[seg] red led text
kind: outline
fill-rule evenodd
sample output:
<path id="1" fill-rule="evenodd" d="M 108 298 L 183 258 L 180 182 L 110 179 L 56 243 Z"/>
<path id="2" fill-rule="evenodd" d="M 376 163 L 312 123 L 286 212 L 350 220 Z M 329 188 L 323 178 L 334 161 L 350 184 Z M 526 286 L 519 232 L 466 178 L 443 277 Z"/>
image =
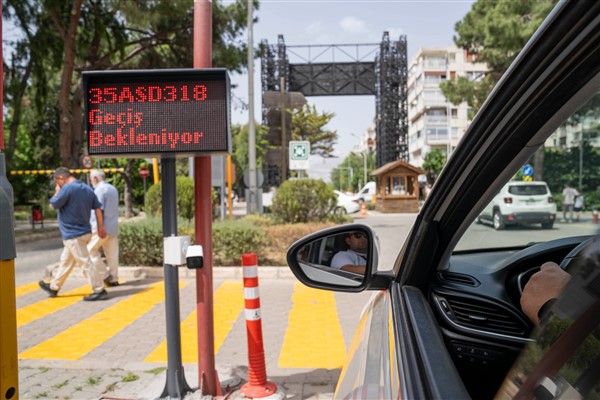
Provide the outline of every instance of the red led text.
<path id="1" fill-rule="evenodd" d="M 89 104 L 94 104 L 133 103 L 158 102 L 171 102 L 204 101 L 207 97 L 207 86 L 199 84 L 193 85 L 189 84 L 175 85 L 167 85 L 153 84 L 151 85 L 140 85 L 120 86 L 97 88 L 99 87 L 90 88 L 88 92 L 89 100 Z"/>

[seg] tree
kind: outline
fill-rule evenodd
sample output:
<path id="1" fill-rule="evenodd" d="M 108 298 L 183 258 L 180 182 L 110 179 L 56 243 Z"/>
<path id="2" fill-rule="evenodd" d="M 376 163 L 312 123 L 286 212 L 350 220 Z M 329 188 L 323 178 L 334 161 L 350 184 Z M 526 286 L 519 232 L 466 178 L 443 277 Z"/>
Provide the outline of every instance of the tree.
<path id="1" fill-rule="evenodd" d="M 442 92 L 447 99 L 454 104 L 459 104 L 464 101 L 471 107 L 474 114 L 479 109 L 495 85 L 556 3 L 556 0 L 503 0 L 497 1 L 477 0 L 463 19 L 455 24 L 456 35 L 454 41 L 458 47 L 465 49 L 479 62 L 486 63 L 488 71 L 481 80 L 470 80 L 465 77 L 458 77 L 454 80 L 448 80 L 440 85 Z M 534 179 L 541 180 L 543 171 L 544 145 L 536 153 L 534 174 Z"/>
<path id="2" fill-rule="evenodd" d="M 3 9 L 4 17 L 16 17 L 15 25 L 24 33 L 12 46 L 21 52 L 13 51 L 14 64 L 9 70 L 14 77 L 6 104 L 12 112 L 14 124 L 21 125 L 20 108 L 26 98 L 33 98 L 37 107 L 36 119 L 47 122 L 49 116 L 56 119 L 49 124 L 59 128 L 50 135 L 57 138 L 61 165 L 77 167 L 84 142 L 83 133 L 83 96 L 81 84 L 81 72 L 87 70 L 186 67 L 192 67 L 193 11 L 192 2 L 151 2 L 139 0 L 76 0 L 64 1 L 6 0 L 7 4 Z M 246 28 L 248 4 L 245 0 L 238 0 L 232 3 L 213 1 L 213 65 L 240 72 L 246 65 L 246 43 L 238 39 Z M 12 127 L 8 142 L 11 152 L 16 150 L 16 135 L 19 129 Z M 131 191 L 132 176 L 126 176 L 125 181 L 127 190 Z M 125 195 L 126 209 L 131 210 L 130 196 Z M 48 109 L 53 104 L 57 105 L 55 115 L 50 114 Z M 126 168 L 126 175 L 134 168 Z M 22 95 L 24 85 L 29 85 Z"/>
<path id="3" fill-rule="evenodd" d="M 301 108 L 291 110 L 291 134 L 292 140 L 305 140 L 310 142 L 311 146 L 311 154 L 318 155 L 324 157 L 332 157 L 333 147 L 337 140 L 337 132 L 324 129 L 326 124 L 333 118 L 335 114 L 326 112 L 318 113 L 315 106 L 310 106 L 306 104 Z"/>
<path id="4" fill-rule="evenodd" d="M 425 155 L 422 167 L 425 172 L 427 178 L 427 182 L 433 184 L 436 180 L 443 168 L 447 160 L 445 155 L 439 148 L 435 148 Z"/>
<path id="5" fill-rule="evenodd" d="M 349 191 L 354 192 L 360 190 L 360 188 L 366 184 L 364 181 L 364 160 L 363 155 L 351 152 L 338 166 L 331 171 L 331 180 L 334 188 L 344 191 Z M 375 169 L 376 161 L 376 152 L 367 152 L 367 180 L 369 180 L 370 173 Z M 352 176 L 350 179 L 350 167 L 352 172 Z"/>
<path id="6" fill-rule="evenodd" d="M 245 125 L 234 125 L 232 128 L 232 140 L 233 144 L 232 155 L 232 161 L 235 165 L 236 181 L 235 183 L 238 188 L 244 187 L 243 181 L 244 175 L 249 169 L 248 161 L 249 129 L 248 123 Z M 256 162 L 256 166 L 257 170 L 262 170 L 262 166 L 264 157 L 269 148 L 269 143 L 266 137 L 266 128 L 259 124 L 255 124 Z"/>

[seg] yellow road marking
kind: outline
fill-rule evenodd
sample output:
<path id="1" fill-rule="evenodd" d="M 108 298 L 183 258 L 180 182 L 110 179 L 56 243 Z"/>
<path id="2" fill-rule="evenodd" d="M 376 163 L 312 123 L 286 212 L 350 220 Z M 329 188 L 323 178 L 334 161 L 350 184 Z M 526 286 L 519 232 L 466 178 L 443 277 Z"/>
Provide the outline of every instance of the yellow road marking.
<path id="1" fill-rule="evenodd" d="M 243 286 L 241 282 L 223 282 L 215 292 L 213 301 L 214 311 L 214 323 L 215 355 L 222 345 L 244 306 L 243 290 Z M 194 310 L 181 324 L 182 358 L 182 363 L 198 363 L 198 345 L 197 314 Z M 165 340 L 143 361 L 148 362 L 167 362 L 167 346 Z"/>
<path id="2" fill-rule="evenodd" d="M 58 297 L 46 299 L 21 308 L 17 310 L 17 327 L 20 327 L 40 318 L 44 317 L 60 310 L 80 301 L 86 295 L 90 294 L 90 288 L 88 284 L 64 293 L 60 293 Z M 35 284 L 40 291 L 39 286 L 37 282 Z"/>
<path id="3" fill-rule="evenodd" d="M 289 321 L 279 359 L 278 366 L 282 368 L 341 368 L 345 361 L 346 354 L 342 329 L 338 319 L 335 298 L 333 292 L 308 288 L 300 283 L 296 283 L 292 297 L 292 308 L 289 314 Z"/>
<path id="4" fill-rule="evenodd" d="M 28 284 L 20 286 L 15 289 L 16 297 L 18 297 L 29 293 L 40 289 L 38 282 L 33 282 Z"/>
<path id="5" fill-rule="evenodd" d="M 53 337 L 21 353 L 19 357 L 25 359 L 54 359 L 77 360 L 105 342 L 153 308 L 156 304 L 164 301 L 164 282 L 157 282 L 141 292 L 115 304 Z M 188 282 L 182 282 L 179 287 L 185 287 Z"/>

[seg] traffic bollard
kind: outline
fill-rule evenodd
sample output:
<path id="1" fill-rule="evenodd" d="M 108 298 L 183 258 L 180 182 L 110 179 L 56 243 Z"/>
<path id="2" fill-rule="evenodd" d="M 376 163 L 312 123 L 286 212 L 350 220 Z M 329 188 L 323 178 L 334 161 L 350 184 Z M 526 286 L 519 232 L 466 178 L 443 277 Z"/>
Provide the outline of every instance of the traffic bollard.
<path id="1" fill-rule="evenodd" d="M 257 270 L 257 257 L 255 253 L 244 253 L 242 257 L 245 310 L 245 314 L 247 331 L 248 353 L 248 383 L 242 386 L 241 393 L 248 398 L 262 398 L 276 394 L 277 388 L 275 384 L 267 380 L 263 341 L 261 320 L 260 301 Z"/>

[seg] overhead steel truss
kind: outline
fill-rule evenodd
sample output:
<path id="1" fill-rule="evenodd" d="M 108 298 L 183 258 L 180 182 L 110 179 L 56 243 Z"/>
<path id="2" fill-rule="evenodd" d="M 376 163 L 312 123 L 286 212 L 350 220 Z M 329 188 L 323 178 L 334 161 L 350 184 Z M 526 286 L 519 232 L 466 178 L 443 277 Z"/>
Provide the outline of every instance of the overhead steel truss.
<path id="1" fill-rule="evenodd" d="M 261 43 L 261 75 L 263 98 L 262 116 L 265 126 L 269 123 L 267 116 L 269 111 L 264 102 L 264 95 L 269 91 L 281 92 L 283 87 L 283 92 L 300 92 L 305 96 L 375 95 L 377 155 L 377 167 L 399 159 L 409 162 L 407 137 L 408 133 L 407 92 L 407 48 L 406 36 L 401 36 L 398 41 L 390 41 L 389 35 L 386 31 L 380 44 L 317 45 L 286 46 L 282 35 L 278 36 L 277 45 L 269 45 L 265 39 Z M 267 155 L 264 171 L 266 186 L 276 186 L 280 185 L 281 167 L 276 161 L 279 157 Z M 290 56 L 295 61 L 290 63 Z M 276 130 L 281 128 L 269 127 Z"/>

